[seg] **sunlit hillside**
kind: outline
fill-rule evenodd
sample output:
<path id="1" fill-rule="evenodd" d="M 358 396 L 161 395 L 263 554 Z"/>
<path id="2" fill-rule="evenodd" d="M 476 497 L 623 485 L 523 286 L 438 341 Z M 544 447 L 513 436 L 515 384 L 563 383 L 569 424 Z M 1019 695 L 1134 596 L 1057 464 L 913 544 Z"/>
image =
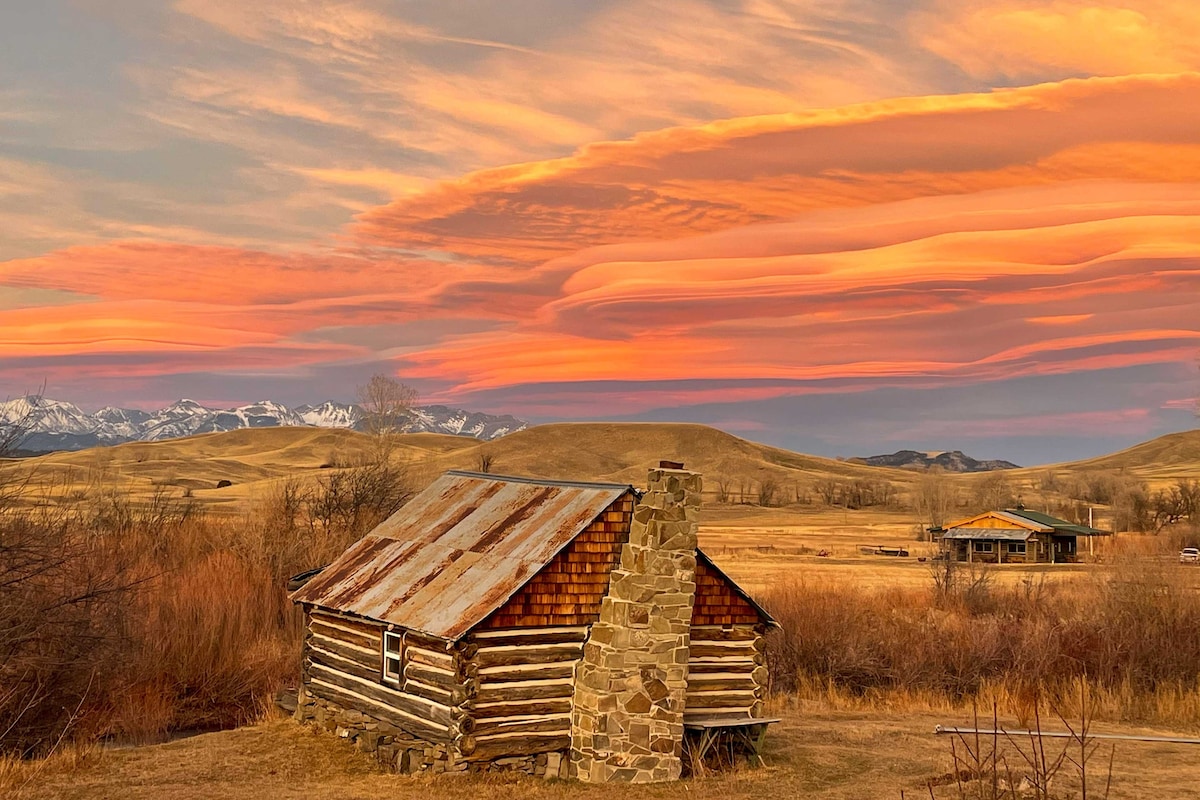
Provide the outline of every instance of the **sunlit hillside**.
<path id="1" fill-rule="evenodd" d="M 706 426 L 690 424 L 626 423 L 566 423 L 537 426 L 490 442 L 448 435 L 410 434 L 395 436 L 390 443 L 390 459 L 406 466 L 413 487 L 418 489 L 446 469 L 482 469 L 500 474 L 642 483 L 646 468 L 665 458 L 678 461 L 705 475 L 707 496 L 732 503 L 753 502 L 764 480 L 777 486 L 779 506 L 803 496 L 813 500 L 822 482 L 870 482 L 888 485 L 898 498 L 911 491 L 921 473 L 820 458 L 755 443 Z M 26 498 L 118 491 L 137 499 L 163 491 L 185 494 L 215 511 L 243 511 L 284 479 L 314 481 L 333 471 L 363 463 L 378 454 L 379 442 L 368 435 L 347 430 L 280 427 L 207 434 L 181 439 L 57 453 L 9 462 L 0 468 L 0 480 Z M 967 496 L 990 475 L 1001 475 L 1028 503 L 1046 499 L 1038 487 L 1051 472 L 1061 478 L 1087 473 L 1123 471 L 1156 487 L 1179 478 L 1200 477 L 1200 430 L 1168 435 L 1110 455 L 1084 461 L 980 475 L 947 475 Z"/>

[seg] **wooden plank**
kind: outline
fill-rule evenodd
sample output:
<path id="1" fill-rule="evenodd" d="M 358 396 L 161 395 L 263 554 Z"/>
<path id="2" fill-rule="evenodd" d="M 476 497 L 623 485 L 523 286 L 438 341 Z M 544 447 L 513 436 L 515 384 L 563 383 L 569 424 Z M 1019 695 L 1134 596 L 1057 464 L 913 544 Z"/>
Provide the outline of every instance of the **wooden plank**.
<path id="1" fill-rule="evenodd" d="M 494 666 L 508 666 L 526 664 L 544 664 L 578 660 L 582 654 L 582 647 L 578 643 L 560 644 L 532 645 L 523 647 L 510 647 L 480 648 L 474 659 L 481 669 Z"/>
<path id="2" fill-rule="evenodd" d="M 372 698 L 339 685 L 327 682 L 319 678 L 314 678 L 309 681 L 307 689 L 313 695 L 335 703 L 344 708 L 359 710 L 368 715 L 406 730 L 414 735 L 429 741 L 438 742 L 448 742 L 451 738 L 451 727 L 433 723 L 426 719 L 408 714 Z"/>
<path id="3" fill-rule="evenodd" d="M 314 636 L 321 636 L 367 650 L 378 652 L 381 647 L 381 637 L 372 637 L 352 631 L 343 627 L 331 626 L 314 620 L 310 627 L 310 629 Z"/>
<path id="4" fill-rule="evenodd" d="M 469 761 L 488 761 L 507 756 L 531 755 L 546 752 L 567 751 L 570 747 L 570 733 L 555 733 L 529 734 L 517 733 L 494 735 L 481 740 L 475 738 L 475 748 L 467 759 Z"/>
<path id="5" fill-rule="evenodd" d="M 715 673 L 728 673 L 749 674 L 759 667 L 752 658 L 735 660 L 724 660 L 715 663 L 707 662 L 697 662 L 689 661 L 689 675 L 699 675 Z"/>
<path id="6" fill-rule="evenodd" d="M 703 674 L 689 674 L 688 679 L 689 691 L 716 691 L 731 688 L 752 691 L 758 686 L 752 673 L 705 673 Z"/>
<path id="7" fill-rule="evenodd" d="M 574 691 L 573 680 L 547 680 L 545 681 L 527 681 L 499 684 L 481 684 L 475 696 L 475 703 L 504 702 L 514 702 L 527 700 L 572 697 Z"/>
<path id="8" fill-rule="evenodd" d="M 478 742 L 492 734 L 509 733 L 555 733 L 570 732 L 570 713 L 566 714 L 522 716 L 517 717 L 477 719 L 474 734 Z"/>
<path id="9" fill-rule="evenodd" d="M 471 639 L 481 647 L 504 645 L 516 645 L 582 642 L 586 639 L 589 629 L 585 626 L 562 626 L 558 627 L 541 627 L 522 629 L 507 629 L 478 631 L 471 634 Z"/>
<path id="10" fill-rule="evenodd" d="M 456 714 L 454 708 L 443 704 L 403 692 L 344 673 L 314 663 L 310 669 L 311 677 L 370 698 L 401 713 L 439 725 L 450 726 L 454 721 Z"/>
<path id="11" fill-rule="evenodd" d="M 417 680 L 406 679 L 403 686 L 403 691 L 446 706 L 457 706 L 465 700 L 467 695 L 466 688 L 462 686 L 451 688 L 427 684 Z"/>
<path id="12" fill-rule="evenodd" d="M 407 660 L 427 665 L 452 672 L 456 671 L 456 659 L 454 655 L 449 653 L 430 650 L 419 645 L 412 644 L 405 640 L 405 653 Z"/>
<path id="13" fill-rule="evenodd" d="M 418 663 L 407 662 L 404 667 L 404 676 L 438 686 L 450 689 L 463 685 L 455 672 L 439 669 Z"/>
<path id="14" fill-rule="evenodd" d="M 453 647 L 454 643 L 448 640 L 436 637 L 417 631 L 399 626 L 389 626 L 390 631 L 402 634 L 407 644 L 437 653 L 446 653 Z"/>
<path id="15" fill-rule="evenodd" d="M 509 666 L 490 667 L 478 670 L 480 680 L 492 683 L 544 679 L 573 678 L 578 660 L 547 664 L 520 664 Z"/>
<path id="16" fill-rule="evenodd" d="M 736 625 L 730 628 L 722 626 L 692 625 L 690 637 L 692 642 L 712 642 L 753 640 L 759 636 L 753 625 Z"/>
<path id="17" fill-rule="evenodd" d="M 524 715 L 571 713 L 573 701 L 572 697 L 564 697 L 549 699 L 539 699 L 511 702 L 469 703 L 463 705 L 471 712 L 471 716 L 478 721 L 489 718 L 517 716 Z"/>
<path id="18" fill-rule="evenodd" d="M 686 709 L 740 708 L 749 709 L 757 699 L 754 691 L 720 691 L 716 692 L 700 691 L 687 691 L 685 705 Z"/>
<path id="19" fill-rule="evenodd" d="M 691 641 L 689 648 L 689 658 L 700 659 L 714 657 L 720 658 L 744 654 L 753 655 L 755 649 L 752 641 L 718 642 L 699 642 Z"/>
<path id="20" fill-rule="evenodd" d="M 312 663 L 319 664 L 344 673 L 356 676 L 365 680 L 381 680 L 381 671 L 378 665 L 373 668 L 366 667 L 361 664 L 319 647 L 310 647 L 308 653 Z"/>
<path id="21" fill-rule="evenodd" d="M 340 626 L 364 635 L 380 636 L 384 626 L 383 623 L 371 621 L 314 606 L 311 615 L 312 619 L 322 620 L 325 624 Z"/>
<path id="22" fill-rule="evenodd" d="M 369 648 L 349 644 L 342 640 L 315 634 L 306 641 L 309 646 L 318 646 L 361 664 L 365 666 L 373 665 L 378 666 L 381 662 L 381 651 L 379 647 Z"/>

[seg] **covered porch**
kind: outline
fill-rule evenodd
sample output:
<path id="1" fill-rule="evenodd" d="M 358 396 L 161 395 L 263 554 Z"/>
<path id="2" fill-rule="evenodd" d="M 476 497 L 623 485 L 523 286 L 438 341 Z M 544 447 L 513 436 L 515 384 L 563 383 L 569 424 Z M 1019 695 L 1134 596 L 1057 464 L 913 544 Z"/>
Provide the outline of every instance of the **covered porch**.
<path id="1" fill-rule="evenodd" d="M 976 528 L 955 528 L 945 532 L 942 538 L 942 549 L 948 558 L 958 561 L 984 563 L 1033 563 L 1050 561 L 1050 553 L 1041 544 L 1035 532 L 1026 529 Z"/>

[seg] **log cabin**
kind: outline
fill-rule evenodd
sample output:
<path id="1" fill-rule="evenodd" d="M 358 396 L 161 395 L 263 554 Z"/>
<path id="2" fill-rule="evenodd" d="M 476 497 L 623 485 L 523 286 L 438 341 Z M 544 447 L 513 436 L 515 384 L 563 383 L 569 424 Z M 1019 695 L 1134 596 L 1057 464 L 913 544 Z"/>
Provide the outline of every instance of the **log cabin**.
<path id="1" fill-rule="evenodd" d="M 451 470 L 322 570 L 311 570 L 291 598 L 305 610 L 306 635 L 297 717 L 335 731 L 398 772 L 460 772 L 514 769 L 549 777 L 572 777 L 595 782 L 648 782 L 678 779 L 686 765 L 685 728 L 761 721 L 767 681 L 763 636 L 777 623 L 696 546 L 702 479 L 670 461 L 650 471 L 646 492 L 621 484 L 542 480 Z"/>
<path id="2" fill-rule="evenodd" d="M 1081 555 L 1079 540 L 1083 537 L 1088 552 L 1092 552 L 1094 537 L 1110 535 L 1105 531 L 1077 524 L 1019 506 L 1005 511 L 989 511 L 931 531 L 944 557 L 957 561 L 977 563 L 1075 563 Z"/>

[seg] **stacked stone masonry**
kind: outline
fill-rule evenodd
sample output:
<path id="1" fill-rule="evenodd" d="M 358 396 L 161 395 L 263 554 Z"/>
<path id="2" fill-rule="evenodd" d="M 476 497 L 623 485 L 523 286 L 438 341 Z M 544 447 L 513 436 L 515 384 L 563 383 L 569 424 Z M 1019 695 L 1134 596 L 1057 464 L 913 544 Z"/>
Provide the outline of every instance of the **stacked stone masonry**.
<path id="1" fill-rule="evenodd" d="M 602 602 L 599 619 L 593 626 L 576 673 L 571 724 L 571 775 L 588 782 L 654 782 L 674 780 L 681 776 L 691 621 L 695 592 L 697 529 L 702 483 L 699 475 L 681 470 L 659 469 L 650 471 L 648 490 L 634 511 L 628 542 L 622 549 L 620 564 L 612 573 L 608 594 Z"/>

